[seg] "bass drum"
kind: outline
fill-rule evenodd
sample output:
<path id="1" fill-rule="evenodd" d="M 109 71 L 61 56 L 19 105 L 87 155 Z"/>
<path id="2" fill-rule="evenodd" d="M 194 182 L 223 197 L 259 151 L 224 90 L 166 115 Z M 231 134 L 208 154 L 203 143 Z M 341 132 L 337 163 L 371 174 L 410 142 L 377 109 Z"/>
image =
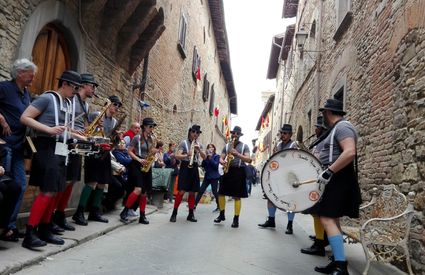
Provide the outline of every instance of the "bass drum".
<path id="1" fill-rule="evenodd" d="M 261 177 L 261 183 L 265 196 L 278 208 L 288 212 L 301 212 L 311 207 L 318 202 L 324 190 L 318 185 L 317 180 L 318 176 L 322 173 L 323 169 L 319 160 L 313 155 L 307 151 L 296 149 L 286 149 L 273 154 L 263 167 Z"/>

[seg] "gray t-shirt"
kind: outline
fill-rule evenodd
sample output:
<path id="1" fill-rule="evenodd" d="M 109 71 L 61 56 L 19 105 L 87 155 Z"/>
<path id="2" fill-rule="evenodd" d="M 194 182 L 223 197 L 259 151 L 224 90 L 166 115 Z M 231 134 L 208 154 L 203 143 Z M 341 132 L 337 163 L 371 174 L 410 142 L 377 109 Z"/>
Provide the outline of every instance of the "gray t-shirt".
<path id="1" fill-rule="evenodd" d="M 247 153 L 249 157 L 250 153 L 249 147 L 241 142 L 238 142 L 235 148 L 240 154 L 247 155 Z M 240 158 L 235 156 L 233 160 L 231 161 L 230 166 L 231 167 L 242 167 L 246 166 L 245 162 L 240 159 Z M 230 147 L 231 147 L 229 142 L 223 149 L 222 152 L 222 154 L 227 154 L 228 152 Z"/>
<path id="2" fill-rule="evenodd" d="M 153 140 L 150 138 L 146 139 L 142 136 L 141 135 L 137 135 L 131 140 L 130 145 L 134 148 L 136 155 L 144 159 L 149 155 L 149 152 L 153 145 Z"/>
<path id="3" fill-rule="evenodd" d="M 34 99 L 34 101 L 30 104 L 42 113 L 38 117 L 34 118 L 39 122 L 50 127 L 57 126 L 55 120 L 55 114 L 54 103 L 53 98 L 55 98 L 56 104 L 58 111 L 58 126 L 65 126 L 65 116 L 66 112 L 70 112 L 70 104 L 69 100 L 62 98 L 58 93 L 47 92 Z M 50 137 L 50 135 L 44 132 L 36 131 L 35 132 L 37 136 Z"/>
<path id="4" fill-rule="evenodd" d="M 357 144 L 358 134 L 354 126 L 346 120 L 342 120 L 336 124 L 336 125 L 322 143 L 323 143 L 323 147 L 320 153 L 320 160 L 324 166 L 329 166 L 341 155 L 342 151 L 341 146 L 340 148 L 339 142 L 340 142 L 347 138 L 353 138 Z M 332 139 L 333 137 L 333 149 L 331 161 L 329 160 L 330 152 L 330 148 Z"/>
<path id="5" fill-rule="evenodd" d="M 77 94 L 72 99 L 72 112 L 71 121 L 74 121 L 71 123 L 71 127 L 76 130 L 84 130 L 85 126 L 85 123 L 86 113 L 88 114 L 88 104 L 80 99 L 79 101 Z M 83 106 L 86 111 L 86 112 L 83 110 Z M 73 119 L 77 117 L 79 118 L 75 119 Z"/>
<path id="6" fill-rule="evenodd" d="M 298 147 L 295 141 L 289 140 L 290 141 L 285 144 L 281 141 L 278 143 L 277 147 L 277 151 L 280 151 L 286 149 L 297 149 Z"/>
<path id="7" fill-rule="evenodd" d="M 179 145 L 178 144 L 177 151 L 182 151 L 182 154 L 187 154 L 190 149 L 191 145 L 191 141 L 189 139 L 185 139 L 187 140 L 183 140 Z M 199 153 L 197 153 L 194 157 L 194 163 L 197 163 L 200 158 Z M 186 156 L 182 161 L 190 161 L 190 158 Z M 198 141 L 198 144 L 201 150 L 203 150 L 203 146 Z"/>
<path id="8" fill-rule="evenodd" d="M 116 125 L 117 124 L 117 120 L 115 118 L 111 117 L 106 117 L 106 115 L 105 115 L 103 123 L 103 125 L 105 137 L 110 137 L 113 129 Z"/>

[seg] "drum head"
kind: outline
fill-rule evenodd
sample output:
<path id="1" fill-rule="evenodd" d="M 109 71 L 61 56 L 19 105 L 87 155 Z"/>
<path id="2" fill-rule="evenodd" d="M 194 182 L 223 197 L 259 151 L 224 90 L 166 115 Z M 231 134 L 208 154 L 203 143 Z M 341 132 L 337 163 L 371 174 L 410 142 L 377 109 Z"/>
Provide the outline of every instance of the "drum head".
<path id="1" fill-rule="evenodd" d="M 277 207 L 285 211 L 296 212 L 301 212 L 311 207 L 318 202 L 323 192 L 323 187 L 320 191 L 317 179 L 323 170 L 320 161 L 314 156 L 307 151 L 296 149 L 287 149 L 278 152 L 271 156 L 264 166 L 262 171 L 261 180 L 262 187 L 266 197 Z"/>

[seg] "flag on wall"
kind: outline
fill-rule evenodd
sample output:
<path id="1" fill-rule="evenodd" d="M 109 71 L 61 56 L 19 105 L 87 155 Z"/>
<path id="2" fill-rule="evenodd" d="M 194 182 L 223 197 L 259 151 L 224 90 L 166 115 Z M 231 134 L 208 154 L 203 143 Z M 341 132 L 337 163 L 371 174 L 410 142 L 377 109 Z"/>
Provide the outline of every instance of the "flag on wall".
<path id="1" fill-rule="evenodd" d="M 224 114 L 223 119 L 222 121 L 225 126 L 229 125 L 228 124 L 228 122 L 227 115 L 225 115 Z"/>
<path id="2" fill-rule="evenodd" d="M 261 127 L 262 129 L 265 128 L 265 121 L 264 117 L 261 117 Z"/>
<path id="3" fill-rule="evenodd" d="M 217 117 L 218 117 L 219 113 L 219 107 L 218 106 L 214 108 L 214 116 Z"/>
<path id="4" fill-rule="evenodd" d="M 196 73 L 196 78 L 197 80 L 201 80 L 201 76 L 200 65 L 198 65 Z"/>
<path id="5" fill-rule="evenodd" d="M 265 120 L 265 127 L 268 127 L 269 125 L 270 120 L 270 116 L 268 113 L 267 116 Z"/>
<path id="6" fill-rule="evenodd" d="M 226 132 L 225 133 L 226 139 L 228 139 L 229 140 L 231 135 L 230 130 L 227 126 L 226 128 Z"/>

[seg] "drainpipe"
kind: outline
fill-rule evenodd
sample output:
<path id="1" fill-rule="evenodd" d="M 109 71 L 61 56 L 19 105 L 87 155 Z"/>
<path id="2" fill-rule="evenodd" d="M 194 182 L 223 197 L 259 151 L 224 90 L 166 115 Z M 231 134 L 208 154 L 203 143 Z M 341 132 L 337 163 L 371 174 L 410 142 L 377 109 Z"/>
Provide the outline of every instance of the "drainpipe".
<path id="1" fill-rule="evenodd" d="M 315 109 L 313 113 L 313 114 L 316 113 L 316 118 L 319 114 L 320 96 L 321 74 L 321 60 L 322 56 L 321 49 L 322 25 L 323 19 L 323 4 L 324 0 L 319 0 L 320 3 L 319 8 L 319 15 L 318 32 L 317 39 L 318 37 L 317 47 L 317 51 L 318 55 L 317 56 L 316 77 L 316 89 L 314 101 L 315 105 Z M 315 116 L 314 119 L 315 121 Z"/>

